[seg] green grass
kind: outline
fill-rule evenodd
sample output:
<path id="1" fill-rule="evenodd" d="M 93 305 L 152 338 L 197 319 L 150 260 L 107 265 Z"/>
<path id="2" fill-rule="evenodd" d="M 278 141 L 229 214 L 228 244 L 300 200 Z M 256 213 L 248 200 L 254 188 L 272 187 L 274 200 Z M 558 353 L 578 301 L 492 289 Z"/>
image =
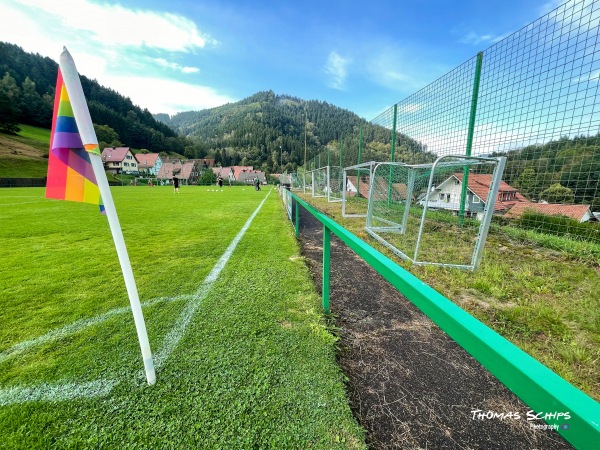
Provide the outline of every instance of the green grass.
<path id="1" fill-rule="evenodd" d="M 6 158 L 0 158 L 0 178 L 42 178 L 46 177 L 47 173 L 48 162 L 47 159 L 42 160 L 18 158 Z"/>
<path id="2" fill-rule="evenodd" d="M 47 158 L 49 149 L 50 130 L 21 124 L 21 131 L 15 135 L 0 133 L 0 138 L 4 141 L 8 141 L 13 148 L 12 152 L 0 147 L 0 177 L 5 178 L 42 178 L 46 176 L 48 162 Z"/>
<path id="3" fill-rule="evenodd" d="M 93 447 L 126 448 L 365 448 L 363 433 L 352 416 L 346 398 L 342 374 L 335 362 L 335 338 L 324 322 L 315 289 L 277 195 L 273 191 L 192 318 L 181 341 L 157 372 L 157 385 L 145 386 L 139 349 L 130 312 L 114 315 L 106 320 L 0 360 L 0 401 L 9 389 L 101 380 L 118 380 L 115 388 L 105 396 L 57 401 L 43 401 L 0 405 L 0 448 L 70 448 Z M 0 356 L 17 344 L 81 320 L 89 319 L 128 305 L 124 284 L 105 216 L 92 205 L 43 199 L 43 189 L 0 189 L 0 343 Z M 143 308 L 151 344 L 156 355 L 186 306 L 186 296 L 195 292 L 267 192 L 236 188 L 215 192 L 199 187 L 184 187 L 178 196 L 168 187 L 124 187 L 112 188 L 142 303 L 159 298 L 172 297 Z"/>
<path id="4" fill-rule="evenodd" d="M 454 302 L 596 400 L 600 399 L 600 247 L 594 243 L 567 239 L 512 227 L 496 225 L 491 227 L 480 268 L 473 272 L 430 266 L 414 266 L 404 261 L 369 236 L 364 230 L 365 218 L 342 218 L 340 203 L 327 203 L 326 199 L 306 199 L 344 226 Z M 455 237 L 449 233 L 439 216 L 439 227 L 430 228 L 424 239 L 428 248 L 422 253 L 441 252 L 446 259 L 452 248 L 458 248 Z"/>
<path id="5" fill-rule="evenodd" d="M 38 142 L 44 145 L 47 152 L 49 144 L 50 136 L 50 129 L 41 128 L 23 124 L 18 125 L 21 129 L 18 135 L 25 138 Z"/>

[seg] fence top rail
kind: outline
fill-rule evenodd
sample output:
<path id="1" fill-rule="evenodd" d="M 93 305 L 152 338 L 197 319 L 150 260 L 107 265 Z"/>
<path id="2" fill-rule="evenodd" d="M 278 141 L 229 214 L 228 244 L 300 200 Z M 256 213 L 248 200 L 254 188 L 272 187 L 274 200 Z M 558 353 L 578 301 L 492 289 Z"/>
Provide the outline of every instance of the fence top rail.
<path id="1" fill-rule="evenodd" d="M 383 277 L 495 376 L 499 380 L 536 412 L 555 412 L 570 413 L 569 428 L 560 427 L 564 422 L 564 418 L 548 418 L 545 422 L 558 425 L 558 433 L 577 448 L 593 448 L 600 440 L 600 404 L 572 385 L 548 368 L 459 307 L 428 285 L 398 265 L 390 259 L 294 194 L 289 192 L 293 198 Z"/>
<path id="2" fill-rule="evenodd" d="M 344 170 L 349 170 L 362 168 L 367 167 L 371 167 L 378 163 L 375 161 L 368 161 L 370 162 L 365 162 L 363 163 L 350 166 L 344 168 Z"/>

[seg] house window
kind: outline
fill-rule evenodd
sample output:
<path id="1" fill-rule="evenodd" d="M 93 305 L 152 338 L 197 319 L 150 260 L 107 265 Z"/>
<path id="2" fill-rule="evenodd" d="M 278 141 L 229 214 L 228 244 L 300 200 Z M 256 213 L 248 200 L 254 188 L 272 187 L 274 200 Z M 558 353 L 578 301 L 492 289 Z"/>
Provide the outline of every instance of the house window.
<path id="1" fill-rule="evenodd" d="M 445 199 L 445 194 L 441 193 L 439 195 L 439 199 L 440 201 L 444 201 Z"/>
<path id="2" fill-rule="evenodd" d="M 472 204 L 473 203 L 480 203 L 480 198 L 476 196 L 473 196 Z"/>

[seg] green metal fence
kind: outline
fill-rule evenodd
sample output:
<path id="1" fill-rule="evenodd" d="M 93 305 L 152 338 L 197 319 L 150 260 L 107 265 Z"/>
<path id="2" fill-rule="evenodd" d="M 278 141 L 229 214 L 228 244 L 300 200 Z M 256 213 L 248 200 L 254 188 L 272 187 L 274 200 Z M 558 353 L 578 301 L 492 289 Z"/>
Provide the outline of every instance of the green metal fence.
<path id="1" fill-rule="evenodd" d="M 432 288 L 399 266 L 384 255 L 291 192 L 283 189 L 281 195 L 297 236 L 299 231 L 299 208 L 304 208 L 323 224 L 322 305 L 325 313 L 329 314 L 331 310 L 330 297 L 330 256 L 331 234 L 335 235 L 417 307 L 515 394 L 535 411 L 558 411 L 569 414 L 569 425 L 565 426 L 556 414 L 544 419 L 548 424 L 557 425 L 557 431 L 576 448 L 587 449 L 596 448 L 600 437 L 600 405 L 594 400 L 465 311 Z"/>
<path id="2" fill-rule="evenodd" d="M 600 216 L 600 68 L 600 1 L 572 0 L 491 46 L 424 88 L 396 104 L 372 120 L 368 131 L 361 129 L 341 138 L 324 152 L 311 158 L 308 165 L 314 168 L 341 163 L 346 167 L 372 160 L 415 164 L 432 162 L 440 155 L 506 156 L 507 164 L 498 198 L 496 215 L 502 217 L 511 225 L 600 244 L 600 223 L 595 222 L 594 211 Z M 463 176 L 465 194 L 476 194 L 466 171 Z"/>

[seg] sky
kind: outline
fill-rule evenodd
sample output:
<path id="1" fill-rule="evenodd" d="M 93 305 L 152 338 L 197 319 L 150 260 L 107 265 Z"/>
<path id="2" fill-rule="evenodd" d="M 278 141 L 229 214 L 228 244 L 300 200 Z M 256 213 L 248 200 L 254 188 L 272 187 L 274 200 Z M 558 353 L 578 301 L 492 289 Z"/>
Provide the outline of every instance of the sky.
<path id="1" fill-rule="evenodd" d="M 427 85 L 487 48 L 562 4 L 563 0 L 373 0 L 369 2 L 316 0 L 246 0 L 145 0 L 102 1 L 94 0 L 0 0 L 0 40 L 19 45 L 26 51 L 49 57 L 57 61 L 64 45 L 69 50 L 80 73 L 130 98 L 133 103 L 154 113 L 174 114 L 182 111 L 199 110 L 241 100 L 257 92 L 269 90 L 307 100 L 320 100 L 349 110 L 368 120 Z"/>

